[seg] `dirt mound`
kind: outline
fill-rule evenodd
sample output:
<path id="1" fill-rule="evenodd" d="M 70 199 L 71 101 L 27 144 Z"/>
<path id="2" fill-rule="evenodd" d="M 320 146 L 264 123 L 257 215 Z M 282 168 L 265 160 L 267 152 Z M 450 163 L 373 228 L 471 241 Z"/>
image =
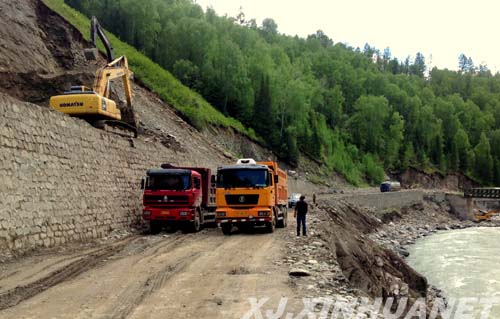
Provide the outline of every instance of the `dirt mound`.
<path id="1" fill-rule="evenodd" d="M 320 232 L 323 238 L 327 240 L 330 249 L 335 252 L 336 257 L 344 275 L 351 285 L 363 291 L 373 297 L 394 298 L 406 297 L 415 298 L 425 296 L 427 292 L 427 280 L 412 269 L 397 255 L 393 252 L 384 248 L 369 238 L 368 234 L 374 231 L 381 226 L 381 222 L 370 214 L 367 210 L 354 206 L 345 202 L 336 200 L 321 203 L 319 209 L 326 214 L 325 219 L 321 224 L 322 228 Z"/>
<path id="2" fill-rule="evenodd" d="M 87 63 L 83 54 L 83 48 L 88 46 L 79 32 L 70 26 L 59 16 L 46 7 L 41 1 L 27 0 L 23 0 L 12 3 L 0 2 L 0 13 L 2 17 L 0 21 L 0 91 L 8 94 L 23 101 L 31 102 L 47 106 L 50 96 L 59 94 L 69 89 L 71 85 L 81 85 L 92 86 L 96 65 Z"/>
<path id="3" fill-rule="evenodd" d="M 65 27 L 58 16 L 45 7 L 41 1 L 34 1 L 22 0 L 20 1 L 1 1 L 0 6 L 0 58 L 0 71 L 5 72 L 26 73 L 35 72 L 41 74 L 53 74 L 63 70 L 73 69 L 84 56 L 78 53 L 78 45 L 81 40 L 81 35 L 73 30 Z"/>
<path id="4" fill-rule="evenodd" d="M 93 77 L 92 73 L 73 72 L 63 73 L 59 75 L 43 75 L 32 71 L 27 73 L 0 72 L 0 91 L 16 98 L 20 100 L 38 104 L 48 106 L 48 102 L 51 96 L 59 94 L 68 89 L 72 85 L 82 85 L 92 83 Z"/>

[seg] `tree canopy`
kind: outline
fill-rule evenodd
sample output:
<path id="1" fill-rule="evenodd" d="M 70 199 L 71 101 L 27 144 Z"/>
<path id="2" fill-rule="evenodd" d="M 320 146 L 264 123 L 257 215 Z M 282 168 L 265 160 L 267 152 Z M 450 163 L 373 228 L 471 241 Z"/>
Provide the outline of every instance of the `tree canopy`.
<path id="1" fill-rule="evenodd" d="M 259 27 L 254 20 L 247 20 L 241 9 L 237 17 L 219 16 L 210 8 L 205 12 L 191 0 L 149 0 L 137 1 L 65 0 L 68 4 L 88 15 L 96 15 L 105 27 L 158 63 L 225 114 L 236 118 L 259 135 L 283 158 L 297 164 L 300 152 L 321 161 L 327 169 L 338 171 L 354 184 L 366 180 L 377 184 L 383 177 L 383 170 L 405 169 L 408 165 L 445 172 L 458 171 L 475 177 L 487 184 L 500 183 L 500 74 L 493 75 L 485 65 L 475 66 L 471 58 L 462 53 L 458 59 L 459 71 L 441 70 L 437 68 L 428 71 L 424 55 L 420 52 L 401 61 L 391 55 L 390 47 L 381 51 L 366 44 L 362 50 L 335 42 L 320 30 L 304 39 L 281 34 L 274 19 L 265 19 Z"/>

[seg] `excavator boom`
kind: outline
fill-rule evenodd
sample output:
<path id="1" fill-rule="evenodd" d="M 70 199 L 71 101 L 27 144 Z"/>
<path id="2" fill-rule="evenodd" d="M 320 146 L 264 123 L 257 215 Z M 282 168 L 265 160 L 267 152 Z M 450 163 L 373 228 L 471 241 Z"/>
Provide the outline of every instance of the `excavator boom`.
<path id="1" fill-rule="evenodd" d="M 126 56 L 122 56 L 111 62 L 102 68 L 97 71 L 93 87 L 93 90 L 98 94 L 104 97 L 109 98 L 110 91 L 110 87 L 109 83 L 110 81 L 118 78 L 122 78 L 125 94 L 127 101 L 127 106 L 131 107 L 132 103 L 132 91 L 130 81 L 132 74 L 128 67 L 128 62 Z"/>

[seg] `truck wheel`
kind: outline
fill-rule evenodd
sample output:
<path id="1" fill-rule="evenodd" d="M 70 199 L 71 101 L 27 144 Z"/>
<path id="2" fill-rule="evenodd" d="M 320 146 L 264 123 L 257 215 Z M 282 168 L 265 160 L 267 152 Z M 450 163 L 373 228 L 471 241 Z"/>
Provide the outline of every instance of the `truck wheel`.
<path id="1" fill-rule="evenodd" d="M 228 223 L 225 223 L 221 225 L 221 227 L 223 234 L 227 236 L 230 235 L 231 235 L 232 225 Z"/>
<path id="2" fill-rule="evenodd" d="M 276 216 L 274 216 L 275 218 L 274 217 L 273 221 L 267 223 L 266 225 L 266 229 L 268 233 L 273 233 L 275 229 L 276 225 Z"/>
<path id="3" fill-rule="evenodd" d="M 160 233 L 161 229 L 162 229 L 162 225 L 157 221 L 151 220 L 149 230 L 151 234 L 156 234 Z"/>
<path id="4" fill-rule="evenodd" d="M 282 213 L 282 219 L 280 220 L 279 221 L 276 217 L 276 228 L 285 228 L 286 226 L 286 216 L 287 218 L 286 212 L 287 208 L 286 207 L 283 207 L 277 211 Z M 277 215 L 278 214 L 274 215 L 277 216 Z"/>
<path id="5" fill-rule="evenodd" d="M 194 221 L 189 223 L 185 229 L 185 232 L 189 232 L 194 233 L 199 232 L 201 228 L 201 219 L 200 212 L 197 210 L 196 214 L 195 219 Z"/>
<path id="6" fill-rule="evenodd" d="M 282 220 L 277 220 L 276 223 L 276 228 L 282 228 L 286 227 L 284 225 L 285 222 L 284 217 L 284 215 Z"/>

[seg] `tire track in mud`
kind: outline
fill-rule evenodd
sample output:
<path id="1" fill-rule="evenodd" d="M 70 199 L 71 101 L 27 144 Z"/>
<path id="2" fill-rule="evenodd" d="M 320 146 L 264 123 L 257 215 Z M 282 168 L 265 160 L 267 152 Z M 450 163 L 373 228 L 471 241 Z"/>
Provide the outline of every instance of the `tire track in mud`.
<path id="1" fill-rule="evenodd" d="M 70 257 L 50 264 L 50 268 L 58 263 L 73 259 L 77 259 L 76 260 L 49 273 L 43 277 L 30 283 L 24 284 L 0 293 L 0 311 L 13 307 L 24 301 L 33 297 L 59 284 L 76 277 L 81 274 L 94 268 L 105 261 L 113 261 L 135 255 L 142 255 L 141 259 L 155 256 L 161 250 L 185 242 L 188 238 L 184 236 L 176 236 L 167 240 L 160 239 L 153 243 L 148 241 L 147 238 L 144 242 L 134 243 L 139 239 L 146 238 L 138 235 L 136 235 L 120 241 L 78 256 Z M 36 276 L 36 274 L 32 274 L 30 277 Z M 131 250 L 126 252 L 127 248 Z M 47 266 L 42 269 L 47 269 Z"/>
<path id="2" fill-rule="evenodd" d="M 23 301 L 33 297 L 59 284 L 75 277 L 95 267 L 100 263 L 120 251 L 132 241 L 139 237 L 137 236 L 133 236 L 117 243 L 112 244 L 96 251 L 87 254 L 75 261 L 65 266 L 50 273 L 46 276 L 35 281 L 9 290 L 1 294 L 0 295 L 0 311 L 17 305 Z"/>
<path id="3" fill-rule="evenodd" d="M 148 297 L 165 285 L 165 283 L 182 270 L 190 263 L 197 259 L 203 252 L 199 251 L 189 254 L 189 255 L 178 260 L 174 264 L 170 264 L 166 266 L 138 284 L 127 287 L 118 297 L 119 303 L 113 305 L 111 309 L 104 314 L 105 318 L 120 319 L 128 317 L 135 309 L 139 305 Z"/>
<path id="4" fill-rule="evenodd" d="M 71 261 L 78 260 L 89 255 L 90 254 L 94 253 L 100 249 L 94 249 L 89 252 L 81 255 L 69 255 L 60 259 L 54 261 L 46 265 L 39 269 L 34 273 L 27 276 L 22 279 L 26 281 L 37 276 L 38 274 L 56 266 L 59 264 L 63 264 L 63 263 Z M 21 270 L 16 270 L 10 273 L 9 273 L 4 276 L 0 276 L 0 281 L 1 281 L 11 276 L 17 275 L 20 271 Z M 0 291 L 0 296 L 3 292 Z"/>

